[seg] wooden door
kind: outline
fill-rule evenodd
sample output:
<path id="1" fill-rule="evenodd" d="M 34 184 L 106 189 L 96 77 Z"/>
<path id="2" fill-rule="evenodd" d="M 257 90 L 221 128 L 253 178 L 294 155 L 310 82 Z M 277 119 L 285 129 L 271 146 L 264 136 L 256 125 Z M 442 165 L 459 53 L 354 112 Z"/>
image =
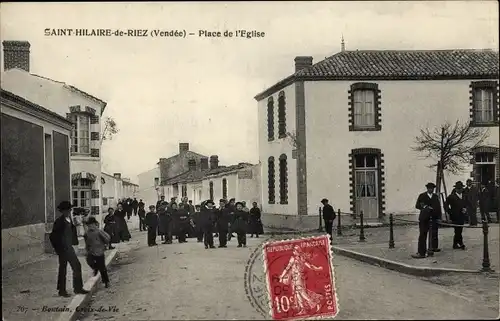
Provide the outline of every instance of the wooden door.
<path id="1" fill-rule="evenodd" d="M 379 214 L 378 185 L 378 171 L 375 169 L 367 169 L 365 170 L 359 169 L 355 171 L 355 189 L 356 211 L 358 215 L 362 210 L 365 219 L 377 219 Z"/>

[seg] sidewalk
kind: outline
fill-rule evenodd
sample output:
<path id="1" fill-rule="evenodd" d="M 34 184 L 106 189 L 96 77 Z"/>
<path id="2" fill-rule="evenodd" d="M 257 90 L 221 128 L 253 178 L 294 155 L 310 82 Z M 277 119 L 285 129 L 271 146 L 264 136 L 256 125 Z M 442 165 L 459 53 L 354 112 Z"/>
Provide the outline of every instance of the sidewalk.
<path id="1" fill-rule="evenodd" d="M 2 292 L 3 320 L 45 320 L 50 321 L 55 320 L 59 317 L 61 310 L 69 305 L 75 296 L 73 295 L 68 298 L 58 297 L 56 287 L 58 268 L 58 259 L 57 255 L 49 254 L 44 254 L 35 261 L 6 271 L 2 271 Z M 133 245 L 137 239 L 144 235 L 138 231 L 138 223 L 132 218 L 129 226 L 132 236 L 131 242 L 114 244 L 119 254 L 128 251 Z M 85 282 L 94 275 L 85 260 L 83 239 L 80 238 L 77 248 L 77 252 L 82 268 L 83 281 L 85 285 Z M 72 271 L 69 265 L 67 268 L 67 289 L 70 294 L 73 294 L 72 282 Z M 49 312 L 43 310 L 44 307 L 59 309 L 59 311 Z M 107 250 L 105 254 L 107 259 L 112 251 Z"/>
<path id="2" fill-rule="evenodd" d="M 416 226 L 394 227 L 394 235 L 395 249 L 389 249 L 389 228 L 383 227 L 384 228 L 365 229 L 365 242 L 359 242 L 359 229 L 355 231 L 350 231 L 344 236 L 338 236 L 334 234 L 334 245 L 341 248 L 405 264 L 421 267 L 480 270 L 483 257 L 483 236 L 481 228 L 464 228 L 463 234 L 464 242 L 467 247 L 465 251 L 452 249 L 453 232 L 453 228 L 441 228 L 439 231 L 439 246 L 443 251 L 434 254 L 434 256 L 423 259 L 415 259 L 410 256 L 417 252 L 417 243 L 419 232 Z M 499 241 L 500 237 L 498 224 L 492 224 L 489 229 L 488 239 L 490 260 L 491 267 L 498 272 L 500 268 Z"/>

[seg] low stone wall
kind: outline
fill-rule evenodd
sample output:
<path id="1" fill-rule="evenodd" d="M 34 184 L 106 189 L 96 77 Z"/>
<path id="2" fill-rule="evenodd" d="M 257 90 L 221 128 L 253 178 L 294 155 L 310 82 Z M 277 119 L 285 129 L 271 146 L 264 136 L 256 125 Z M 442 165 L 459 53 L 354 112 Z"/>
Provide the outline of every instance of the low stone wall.
<path id="1" fill-rule="evenodd" d="M 2 229 L 2 269 L 18 265 L 24 263 L 44 254 L 45 250 L 46 236 L 44 223 L 29 225 L 6 229 Z"/>

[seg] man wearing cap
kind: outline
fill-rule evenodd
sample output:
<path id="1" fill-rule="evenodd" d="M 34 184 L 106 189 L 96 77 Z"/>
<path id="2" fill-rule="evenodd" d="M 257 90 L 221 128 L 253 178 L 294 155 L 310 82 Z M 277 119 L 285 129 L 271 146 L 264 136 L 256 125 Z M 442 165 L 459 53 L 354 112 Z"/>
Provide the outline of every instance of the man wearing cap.
<path id="1" fill-rule="evenodd" d="M 215 215 L 214 202 L 211 200 L 207 200 L 204 205 L 201 209 L 200 218 L 200 222 L 203 229 L 203 237 L 205 249 L 211 248 L 215 248 L 214 243 L 213 236 L 213 232 L 215 220 Z"/>
<path id="2" fill-rule="evenodd" d="M 328 199 L 325 198 L 320 201 L 323 205 L 323 209 L 322 211 L 325 228 L 326 232 L 330 235 L 330 241 L 332 241 L 333 221 L 335 220 L 336 216 L 335 212 L 332 206 L 328 203 Z"/>
<path id="3" fill-rule="evenodd" d="M 431 231 L 431 247 L 430 251 L 435 252 L 439 252 L 438 243 L 438 220 L 441 219 L 441 208 L 438 196 L 434 192 L 436 185 L 431 182 L 425 185 L 427 191 L 419 194 L 415 207 L 420 210 L 419 219 L 419 227 L 418 250 L 417 254 L 411 256 L 414 258 L 425 258 L 427 251 L 427 237 L 430 229 Z"/>
<path id="4" fill-rule="evenodd" d="M 445 205 L 445 209 L 449 214 L 451 220 L 453 224 L 459 225 L 463 225 L 465 222 L 465 217 L 467 213 L 467 209 L 469 206 L 467 199 L 463 193 L 464 189 L 464 184 L 459 180 L 454 186 L 454 192 L 447 197 Z M 454 227 L 453 249 L 460 249 L 465 250 L 466 248 L 464 244 L 462 235 L 463 227 Z"/>
<path id="5" fill-rule="evenodd" d="M 66 286 L 67 264 L 69 263 L 73 272 L 73 286 L 75 294 L 86 294 L 89 292 L 83 289 L 83 285 L 81 265 L 72 245 L 78 245 L 78 240 L 75 226 L 74 225 L 71 220 L 71 214 L 72 204 L 68 201 L 64 201 L 59 204 L 57 208 L 62 214 L 54 222 L 53 229 L 50 235 L 50 240 L 53 247 L 59 258 L 59 269 L 58 274 L 57 289 L 60 296 L 67 297 L 71 296 L 66 292 Z"/>

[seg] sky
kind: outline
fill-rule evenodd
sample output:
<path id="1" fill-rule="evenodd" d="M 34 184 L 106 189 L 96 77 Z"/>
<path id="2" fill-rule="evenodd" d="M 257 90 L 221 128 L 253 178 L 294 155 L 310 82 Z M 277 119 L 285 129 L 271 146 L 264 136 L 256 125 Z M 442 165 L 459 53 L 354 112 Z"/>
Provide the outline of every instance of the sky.
<path id="1" fill-rule="evenodd" d="M 218 155 L 222 166 L 242 162 L 258 163 L 257 102 L 252 97 L 293 73 L 295 56 L 314 56 L 314 63 L 340 51 L 340 40 L 343 34 L 347 50 L 490 48 L 498 50 L 498 1 L 472 1 L 289 2 L 117 3 L 2 3 L 0 9 L 1 40 L 25 40 L 31 43 L 31 72 L 71 84 L 107 102 L 104 117 L 113 117 L 120 132 L 102 146 L 103 171 L 110 173 L 119 172 L 137 182 L 136 174 L 155 168 L 159 158 L 176 155 L 180 141 L 189 143 L 191 150 L 206 155 Z M 186 30 L 186 32 L 235 30 L 240 29 L 265 32 L 264 38 L 202 38 L 194 36 L 185 38 L 121 37 L 44 37 L 45 28 L 86 28 Z"/>

